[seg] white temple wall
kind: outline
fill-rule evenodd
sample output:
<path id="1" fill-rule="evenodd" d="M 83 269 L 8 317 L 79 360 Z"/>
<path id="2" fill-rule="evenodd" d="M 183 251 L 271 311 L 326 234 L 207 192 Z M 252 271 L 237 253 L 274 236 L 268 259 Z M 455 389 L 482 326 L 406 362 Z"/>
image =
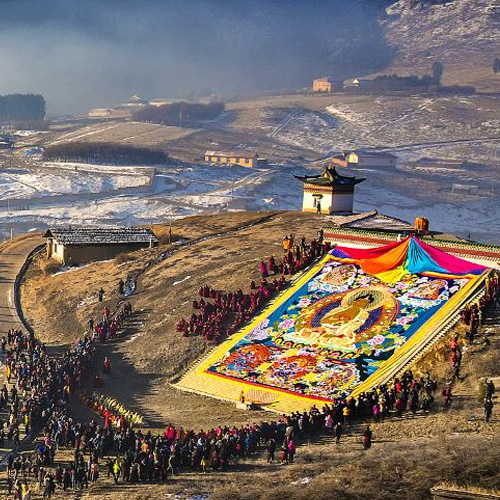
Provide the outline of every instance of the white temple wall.
<path id="1" fill-rule="evenodd" d="M 332 214 L 336 212 L 352 212 L 353 208 L 354 195 L 352 194 L 323 194 L 323 197 L 319 201 L 321 205 L 321 212 L 324 214 Z M 317 212 L 317 200 L 319 199 L 314 197 L 313 193 L 304 191 L 302 211 L 307 212 Z"/>
<path id="2" fill-rule="evenodd" d="M 353 212 L 353 206 L 354 196 L 352 192 L 348 194 L 335 194 L 329 197 L 329 213 L 342 212 Z"/>

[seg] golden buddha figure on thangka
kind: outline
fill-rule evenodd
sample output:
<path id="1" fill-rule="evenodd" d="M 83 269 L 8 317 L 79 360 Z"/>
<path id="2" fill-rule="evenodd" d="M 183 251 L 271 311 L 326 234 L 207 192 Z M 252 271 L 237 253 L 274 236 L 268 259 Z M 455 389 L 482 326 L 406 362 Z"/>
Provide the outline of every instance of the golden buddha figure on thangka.
<path id="1" fill-rule="evenodd" d="M 345 351 L 358 351 L 360 343 L 368 340 L 388 330 L 399 310 L 398 303 L 394 296 L 383 287 L 367 287 L 340 294 L 331 295 L 323 298 L 303 309 L 295 320 L 295 330 L 285 333 L 284 338 L 295 343 L 313 345 L 323 348 Z"/>

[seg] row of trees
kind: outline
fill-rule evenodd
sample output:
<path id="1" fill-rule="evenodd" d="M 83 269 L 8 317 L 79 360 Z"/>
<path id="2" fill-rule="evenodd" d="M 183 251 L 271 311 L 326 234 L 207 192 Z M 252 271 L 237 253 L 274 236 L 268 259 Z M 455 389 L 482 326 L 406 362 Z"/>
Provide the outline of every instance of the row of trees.
<path id="1" fill-rule="evenodd" d="M 216 118 L 224 111 L 225 107 L 223 103 L 213 103 L 207 104 L 180 102 L 156 107 L 152 105 L 140 110 L 133 115 L 133 119 L 136 121 L 175 126 L 180 126 L 194 123 L 204 120 L 210 120 Z"/>
<path id="2" fill-rule="evenodd" d="M 46 110 L 46 103 L 44 97 L 38 94 L 11 94 L 9 95 L 0 96 L 0 122 L 4 123 L 25 122 L 32 122 L 36 123 L 44 121 Z"/>
<path id="3" fill-rule="evenodd" d="M 404 77 L 394 74 L 392 75 L 385 75 L 377 76 L 371 83 L 371 90 L 376 91 L 396 91 L 416 89 L 422 90 L 423 89 L 427 89 L 432 86 L 436 86 L 440 85 L 440 81 L 435 79 L 432 75 L 425 75 L 421 77 L 414 75 Z"/>
<path id="4" fill-rule="evenodd" d="M 377 93 L 390 92 L 431 92 L 447 94 L 455 94 L 470 95 L 475 93 L 476 89 L 472 86 L 444 86 L 431 75 L 426 75 L 419 77 L 415 75 L 406 77 L 402 77 L 394 74 L 395 75 L 387 75 L 379 76 L 370 82 L 369 87 L 365 87 L 365 91 Z"/>
<path id="5" fill-rule="evenodd" d="M 69 142 L 71 143 L 60 144 L 48 147 L 44 150 L 43 155 L 44 160 L 101 164 L 132 165 L 155 165 L 167 163 L 168 155 L 165 151 L 113 143 L 99 143 Z"/>

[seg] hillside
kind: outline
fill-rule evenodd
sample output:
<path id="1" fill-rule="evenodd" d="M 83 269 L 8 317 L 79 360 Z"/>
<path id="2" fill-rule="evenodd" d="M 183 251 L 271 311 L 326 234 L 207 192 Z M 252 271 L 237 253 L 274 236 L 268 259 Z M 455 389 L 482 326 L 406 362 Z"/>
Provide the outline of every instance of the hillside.
<path id="1" fill-rule="evenodd" d="M 97 122 L 88 124 L 58 133 L 56 127 L 54 132 L 41 137 L 43 146 L 52 146 L 72 142 L 99 142 L 122 143 L 122 144 L 156 148 L 163 148 L 172 141 L 188 136 L 195 131 L 191 129 L 136 122 Z"/>
<path id="2" fill-rule="evenodd" d="M 492 72 L 493 59 L 500 56 L 500 4 L 495 0 L 455 0 L 434 5 L 430 3 L 400 0 L 387 8 L 387 16 L 383 22 L 386 40 L 395 50 L 395 56 L 389 67 L 379 73 L 418 74 L 430 73 L 433 61 L 441 61 L 444 66 L 443 83 L 448 85 L 471 85 L 476 87 L 478 91 L 493 92 L 500 92 L 500 77 Z"/>
<path id="3" fill-rule="evenodd" d="M 206 283 L 221 289 L 247 288 L 249 280 L 258 278 L 258 263 L 261 257 L 281 253 L 280 239 L 291 232 L 311 238 L 323 222 L 321 217 L 294 212 L 264 212 L 205 217 L 190 217 L 174 223 L 173 230 L 176 244 L 167 246 L 168 225 L 154 227 L 162 243 L 159 248 L 45 277 L 34 264 L 22 289 L 22 302 L 26 315 L 40 337 L 52 348 L 74 342 L 84 332 L 89 315 L 97 317 L 104 305 L 113 309 L 117 302 L 116 286 L 118 279 L 129 274 L 138 276 L 138 288 L 130 300 L 136 313 L 123 338 L 109 341 L 98 348 L 97 363 L 106 355 L 112 356 L 113 374 L 107 377 L 104 391 L 145 416 L 149 428 L 162 429 L 168 422 L 193 428 L 276 419 L 274 414 L 238 411 L 230 404 L 177 390 L 168 385 L 211 346 L 197 338 L 184 338 L 174 330 L 177 319 L 189 314 L 199 286 Z M 403 497 L 413 500 L 429 498 L 428 490 L 440 481 L 491 488 L 500 488 L 498 429 L 500 424 L 496 411 L 490 424 L 482 421 L 481 403 L 477 398 L 481 376 L 500 376 L 498 318 L 488 319 L 483 335 L 489 339 L 489 348 L 481 341 L 467 350 L 461 381 L 455 388 L 456 396 L 450 411 L 443 411 L 439 389 L 436 395 L 438 412 L 410 414 L 401 419 L 391 418 L 374 426 L 374 446 L 369 452 L 363 452 L 360 440 L 363 425 L 352 425 L 339 446 L 328 436 L 305 443 L 299 450 L 295 464 L 286 467 L 265 463 L 265 457 L 260 455 L 248 460 L 241 459 L 228 473 L 186 474 L 160 485 L 113 486 L 111 481 L 104 479 L 91 489 L 92 498 L 116 499 L 125 492 L 132 498 L 154 498 L 183 491 L 184 495 L 212 494 L 213 500 L 287 498 L 298 500 L 309 498 L 382 499 Z M 419 363 L 421 372 L 429 370 L 443 383 L 450 374 L 446 340 Z M 96 418 L 76 401 L 71 409 L 78 418 Z M 96 291 L 102 286 L 106 292 L 104 304 L 97 303 Z M 63 450 L 60 459 L 69 459 L 69 454 Z"/>
<path id="4" fill-rule="evenodd" d="M 173 234 L 184 241 L 181 245 L 144 251 L 125 262 L 108 261 L 46 278 L 35 266 L 32 275 L 23 288 L 23 300 L 26 304 L 26 315 L 43 341 L 58 345 L 74 342 L 85 331 L 89 315 L 98 319 L 104 306 L 114 307 L 117 301 L 117 284 L 119 279 L 139 273 L 149 263 L 153 263 L 140 275 L 137 291 L 131 301 L 137 313 L 132 335 L 127 341 L 108 348 L 118 377 L 124 381 L 132 379 L 135 389 L 124 393 L 121 386 L 109 388 L 129 406 L 136 406 L 154 421 L 156 412 L 163 412 L 166 406 L 170 408 L 168 417 L 191 427 L 199 418 L 192 415 L 191 408 L 195 405 L 208 406 L 212 410 L 207 416 L 207 426 L 228 413 L 228 407 L 215 405 L 212 400 L 182 393 L 171 388 L 169 382 L 178 379 L 181 373 L 209 348 L 210 344 L 199 338 L 184 338 L 174 328 L 181 317 L 189 317 L 192 311 L 191 304 L 201 284 L 207 284 L 221 290 L 249 289 L 250 280 L 259 278 L 259 264 L 261 257 L 281 254 L 281 240 L 292 231 L 312 239 L 321 225 L 321 218 L 299 213 L 238 213 L 224 216 L 190 217 L 176 221 L 173 226 Z M 98 304 L 96 294 L 101 286 L 107 292 L 104 304 Z M 234 421 L 247 420 L 248 414 L 235 412 Z M 173 251 L 172 256 L 156 262 L 162 253 Z M 185 243 L 205 236 L 204 241 L 191 245 Z M 154 229 L 161 236 L 168 228 L 160 226 Z"/>

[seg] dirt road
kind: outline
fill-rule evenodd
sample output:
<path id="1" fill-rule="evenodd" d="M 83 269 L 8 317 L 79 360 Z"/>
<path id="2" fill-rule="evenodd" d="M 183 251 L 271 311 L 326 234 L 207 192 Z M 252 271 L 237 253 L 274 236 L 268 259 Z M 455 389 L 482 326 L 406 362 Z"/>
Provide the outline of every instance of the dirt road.
<path id="1" fill-rule="evenodd" d="M 17 315 L 14 300 L 14 286 L 16 277 L 27 257 L 32 250 L 38 245 L 43 244 L 44 240 L 38 234 L 21 239 L 7 242 L 0 247 L 0 335 L 4 334 L 10 329 L 23 327 Z"/>

